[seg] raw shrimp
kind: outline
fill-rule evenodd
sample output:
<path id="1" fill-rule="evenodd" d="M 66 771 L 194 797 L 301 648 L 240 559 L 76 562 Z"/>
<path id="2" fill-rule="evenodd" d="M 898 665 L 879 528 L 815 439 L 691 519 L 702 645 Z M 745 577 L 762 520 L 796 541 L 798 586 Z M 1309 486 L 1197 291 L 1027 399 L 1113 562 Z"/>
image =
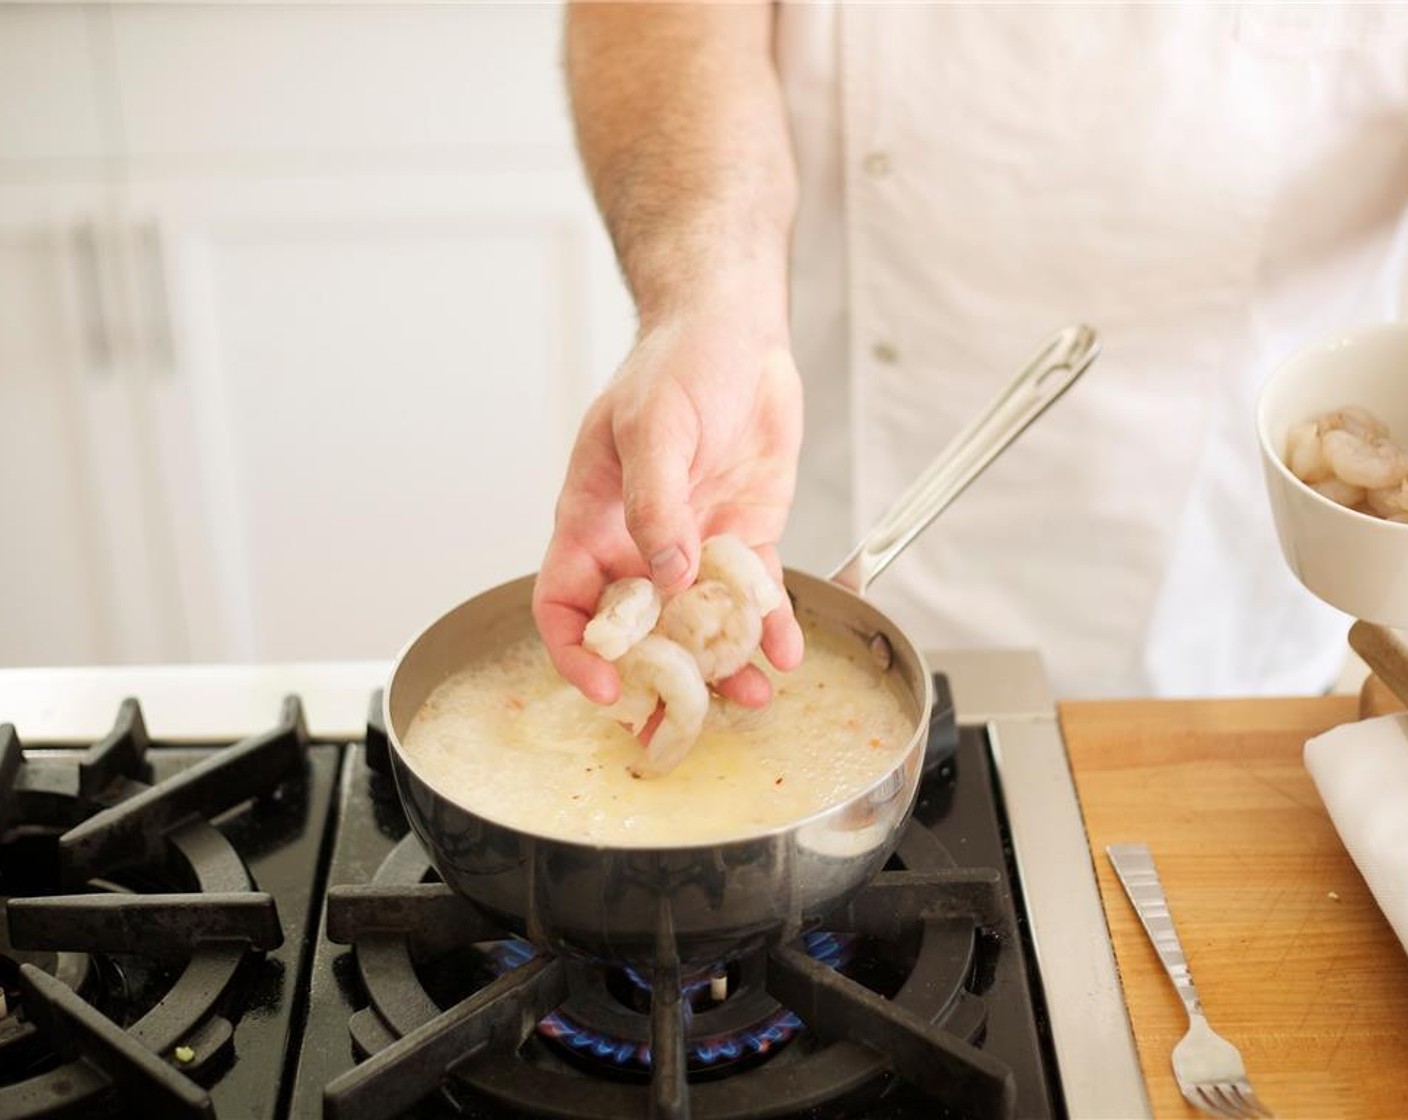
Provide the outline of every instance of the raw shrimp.
<path id="1" fill-rule="evenodd" d="M 1312 420 L 1291 427 L 1288 433 L 1286 458 L 1287 464 L 1295 475 L 1303 481 L 1309 483 L 1320 482 L 1330 477 L 1332 470 L 1323 453 L 1321 435 L 1318 424 Z"/>
<path id="2" fill-rule="evenodd" d="M 698 582 L 674 597 L 664 607 L 660 615 L 659 632 L 689 652 L 694 658 L 705 681 L 712 683 L 733 675 L 746 664 L 758 648 L 762 634 L 762 615 L 751 600 L 742 598 L 729 586 L 719 580 L 707 579 Z"/>
<path id="3" fill-rule="evenodd" d="M 1408 479 L 1398 485 L 1368 491 L 1365 501 L 1370 511 L 1380 517 L 1393 520 L 1408 516 Z"/>
<path id="4" fill-rule="evenodd" d="M 1341 505 L 1351 508 L 1357 507 L 1365 500 L 1366 492 L 1363 487 L 1351 485 L 1336 477 L 1331 477 L 1312 484 L 1312 488 L 1325 497 Z"/>
<path id="5" fill-rule="evenodd" d="M 721 534 L 705 540 L 702 545 L 698 581 L 715 580 L 728 586 L 735 594 L 751 603 L 761 615 L 765 615 L 783 604 L 783 593 L 759 555 L 739 538 L 731 534 Z"/>
<path id="6" fill-rule="evenodd" d="M 702 542 L 698 582 L 665 605 L 660 618 L 660 632 L 688 650 L 696 659 L 706 682 L 712 683 L 731 676 L 746 665 L 762 641 L 762 617 L 783 604 L 783 593 L 756 552 L 735 535 L 721 534 Z"/>
<path id="7" fill-rule="evenodd" d="M 599 601 L 596 613 L 584 630 L 583 647 L 608 661 L 616 661 L 651 632 L 659 619 L 662 605 L 659 593 L 650 580 L 637 577 L 616 581 L 606 587 Z"/>
<path id="8" fill-rule="evenodd" d="M 1292 473 L 1324 497 L 1352 509 L 1393 521 L 1408 517 L 1408 452 L 1393 443 L 1388 427 L 1375 416 L 1362 408 L 1347 406 L 1293 426 L 1287 433 L 1285 459 Z"/>
<path id="9" fill-rule="evenodd" d="M 727 678 L 745 666 L 761 644 L 763 615 L 783 604 L 783 593 L 758 555 L 736 536 L 719 535 L 702 542 L 698 580 L 663 606 L 651 581 L 641 578 L 620 580 L 606 587 L 595 615 L 584 630 L 583 647 L 619 665 L 623 693 L 607 714 L 640 735 L 663 701 L 664 714 L 651 739 L 641 774 L 660 775 L 675 767 L 697 738 L 710 708 L 707 684 Z"/>
<path id="10" fill-rule="evenodd" d="M 666 638 L 652 634 L 643 638 L 629 649 L 619 662 L 623 689 L 621 698 L 609 711 L 639 735 L 659 705 L 663 705 L 663 715 L 646 749 L 644 762 L 631 768 L 636 776 L 659 776 L 669 772 L 683 759 L 698 738 L 709 708 L 709 692 L 696 662 L 689 652 Z"/>
<path id="11" fill-rule="evenodd" d="M 1356 406 L 1346 406 L 1322 416 L 1317 422 L 1318 430 L 1322 434 L 1341 429 L 1365 440 L 1389 437 L 1389 427 L 1367 410 Z"/>
<path id="12" fill-rule="evenodd" d="M 1391 442 L 1382 436 L 1362 437 L 1347 429 L 1334 429 L 1324 433 L 1320 440 L 1324 458 L 1336 476 L 1345 483 L 1370 489 L 1385 488 L 1402 482 L 1405 474 L 1404 454 Z"/>

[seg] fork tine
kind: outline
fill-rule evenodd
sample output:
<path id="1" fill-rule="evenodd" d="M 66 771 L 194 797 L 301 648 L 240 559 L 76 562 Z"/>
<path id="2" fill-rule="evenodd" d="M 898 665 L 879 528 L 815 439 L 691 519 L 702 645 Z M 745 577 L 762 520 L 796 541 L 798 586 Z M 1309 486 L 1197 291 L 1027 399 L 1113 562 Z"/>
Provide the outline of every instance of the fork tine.
<path id="1" fill-rule="evenodd" d="M 1180 1085 L 1180 1091 L 1189 1104 L 1199 1111 L 1209 1115 L 1222 1116 L 1223 1112 L 1214 1110 L 1212 1106 L 1204 1099 L 1195 1086 L 1190 1085 L 1185 1087 Z"/>
<path id="2" fill-rule="evenodd" d="M 1236 1091 L 1235 1086 L 1229 1082 L 1220 1082 L 1205 1087 L 1212 1093 L 1216 1094 L 1231 1115 L 1248 1120 L 1252 1120 L 1256 1114 L 1242 1099 Z"/>
<path id="3" fill-rule="evenodd" d="M 1194 1085 L 1184 1092 L 1185 1097 L 1201 1110 L 1212 1115 L 1236 1120 L 1237 1114 L 1229 1110 L 1218 1095 L 1212 1091 L 1212 1087 L 1208 1085 Z"/>
<path id="4" fill-rule="evenodd" d="M 1274 1114 L 1256 1095 L 1248 1081 L 1242 1080 L 1233 1083 L 1234 1088 L 1254 1116 L 1266 1120 L 1274 1120 Z"/>

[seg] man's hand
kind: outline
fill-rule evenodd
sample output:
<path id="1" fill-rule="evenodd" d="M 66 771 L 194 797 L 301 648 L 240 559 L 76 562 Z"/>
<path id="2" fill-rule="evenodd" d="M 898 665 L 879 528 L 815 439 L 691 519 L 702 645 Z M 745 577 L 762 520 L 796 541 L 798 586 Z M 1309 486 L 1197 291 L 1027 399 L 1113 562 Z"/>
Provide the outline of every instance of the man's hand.
<path id="1" fill-rule="evenodd" d="M 788 350 L 787 265 L 796 178 L 773 55 L 773 5 L 763 0 L 734 4 L 569 3 L 565 26 L 566 72 L 582 160 L 641 319 L 638 342 L 612 383 L 588 411 L 577 439 L 557 509 L 555 531 L 535 589 L 534 616 L 559 673 L 594 701 L 612 703 L 621 690 L 616 668 L 582 649 L 581 636 L 607 582 L 647 574 L 665 594 L 681 590 L 695 579 L 702 537 L 730 531 L 754 547 L 780 580 L 777 547 L 792 499 L 802 427 L 800 383 Z M 762 649 L 780 670 L 795 667 L 802 655 L 802 635 L 786 604 L 765 619 Z M 720 685 L 720 691 L 743 704 L 762 705 L 771 697 L 767 677 L 751 665 Z"/>
<path id="2" fill-rule="evenodd" d="M 697 571 L 701 538 L 729 531 L 754 547 L 780 582 L 781 568 L 776 549 L 792 498 L 802 429 L 802 397 L 797 373 L 786 348 L 763 341 L 750 327 L 751 313 L 713 310 L 670 317 L 645 331 L 613 382 L 588 411 L 577 439 L 557 509 L 555 531 L 533 594 L 534 616 L 555 666 L 564 677 L 597 703 L 614 702 L 621 686 L 614 666 L 584 650 L 581 637 L 605 586 L 618 578 L 646 575 L 667 595 L 690 585 Z M 765 618 L 762 648 L 770 662 L 783 671 L 797 666 L 802 656 L 802 635 L 787 603 Z M 771 698 L 767 678 L 751 665 L 720 685 L 720 692 L 741 703 L 759 707 Z"/>

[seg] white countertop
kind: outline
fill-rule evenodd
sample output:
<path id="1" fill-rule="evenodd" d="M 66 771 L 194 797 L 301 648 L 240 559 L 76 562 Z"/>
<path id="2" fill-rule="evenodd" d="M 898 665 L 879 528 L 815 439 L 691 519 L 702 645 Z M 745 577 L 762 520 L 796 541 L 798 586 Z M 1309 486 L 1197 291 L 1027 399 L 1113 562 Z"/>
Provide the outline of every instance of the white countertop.
<path id="1" fill-rule="evenodd" d="M 195 742 L 229 741 L 265 731 L 278 722 L 282 699 L 292 693 L 303 701 L 308 729 L 314 738 L 333 739 L 361 738 L 373 694 L 390 678 L 390 661 L 175 665 L 0 669 L 0 723 L 14 723 L 23 745 L 100 740 L 111 729 L 123 698 L 137 697 L 149 732 L 153 738 Z"/>

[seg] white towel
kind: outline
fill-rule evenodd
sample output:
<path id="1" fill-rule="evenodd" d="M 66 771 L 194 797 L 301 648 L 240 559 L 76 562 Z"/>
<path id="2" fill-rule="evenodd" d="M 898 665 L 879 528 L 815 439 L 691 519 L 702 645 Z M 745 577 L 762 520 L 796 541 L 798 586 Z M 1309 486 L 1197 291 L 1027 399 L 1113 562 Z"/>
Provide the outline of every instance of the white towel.
<path id="1" fill-rule="evenodd" d="M 1343 843 L 1403 945 L 1408 950 L 1408 714 L 1398 714 L 1342 725 L 1306 742 L 1304 761 Z"/>

